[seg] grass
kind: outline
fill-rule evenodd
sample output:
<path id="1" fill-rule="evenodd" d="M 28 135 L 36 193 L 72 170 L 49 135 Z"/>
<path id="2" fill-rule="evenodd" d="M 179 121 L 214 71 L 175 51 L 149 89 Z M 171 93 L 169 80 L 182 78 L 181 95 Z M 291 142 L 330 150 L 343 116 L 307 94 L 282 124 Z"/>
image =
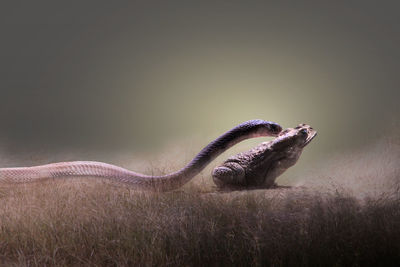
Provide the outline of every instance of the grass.
<path id="1" fill-rule="evenodd" d="M 381 169 L 377 178 L 369 172 L 347 173 L 346 185 L 341 183 L 331 172 L 329 177 L 336 182 L 328 190 L 319 185 L 307 186 L 290 189 L 259 190 L 227 193 L 216 193 L 204 188 L 211 187 L 206 182 L 197 180 L 180 190 L 162 194 L 139 192 L 93 179 L 81 179 L 13 186 L 7 185 L 0 187 L 0 264 L 7 266 L 213 266 L 400 266 L 400 197 L 398 168 L 394 171 L 398 158 L 394 158 L 388 166 L 376 160 Z M 377 193 L 365 187 L 362 196 L 351 191 L 348 180 L 375 181 L 378 178 L 380 184 L 391 184 Z M 317 173 L 310 180 L 320 179 L 321 185 L 328 180 Z M 360 164 L 360 157 L 356 162 L 346 168 Z M 378 168 L 370 163 L 369 168 Z M 210 177 L 202 177 L 209 182 Z M 356 189 L 362 188 L 358 182 Z"/>
<path id="2" fill-rule="evenodd" d="M 59 265 L 126 266 L 130 265 L 157 266 L 179 265 L 212 266 L 236 265 L 273 266 L 394 266 L 400 262 L 400 198 L 378 199 L 368 199 L 363 204 L 353 197 L 336 193 L 329 196 L 287 189 L 284 195 L 259 192 L 240 193 L 233 196 L 225 194 L 203 194 L 189 191 L 160 194 L 141 193 L 106 187 L 100 183 L 49 183 L 26 186 L 1 191 L 2 212 L 0 216 L 1 226 L 0 261 L 5 265 L 13 264 L 30 266 Z"/>

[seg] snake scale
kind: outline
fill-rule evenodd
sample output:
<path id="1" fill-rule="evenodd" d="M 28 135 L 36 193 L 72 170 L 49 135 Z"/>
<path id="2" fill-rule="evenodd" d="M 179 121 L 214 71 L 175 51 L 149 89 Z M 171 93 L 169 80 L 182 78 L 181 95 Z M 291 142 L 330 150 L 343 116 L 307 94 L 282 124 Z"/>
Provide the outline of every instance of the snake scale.
<path id="1" fill-rule="evenodd" d="M 169 191 L 178 188 L 186 183 L 194 177 L 219 155 L 234 145 L 246 139 L 264 136 L 276 136 L 280 133 L 282 129 L 280 125 L 273 122 L 261 120 L 251 120 L 240 124 L 218 137 L 201 150 L 184 168 L 170 174 L 159 176 L 153 176 L 137 173 L 114 165 L 101 162 L 91 161 L 80 161 L 62 162 L 30 167 L 22 167 L 0 168 L 0 182 L 13 183 L 21 183 L 32 182 L 46 179 L 50 179 L 70 177 L 99 177 L 131 185 L 135 188 L 140 189 L 158 191 Z"/>

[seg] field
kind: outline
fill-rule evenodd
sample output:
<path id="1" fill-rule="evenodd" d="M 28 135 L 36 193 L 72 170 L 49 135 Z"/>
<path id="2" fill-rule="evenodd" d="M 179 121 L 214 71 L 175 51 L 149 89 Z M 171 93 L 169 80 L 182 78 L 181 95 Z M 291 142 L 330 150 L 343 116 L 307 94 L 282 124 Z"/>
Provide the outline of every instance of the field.
<path id="1" fill-rule="evenodd" d="M 385 141 L 367 149 L 345 154 L 338 154 L 329 159 L 316 163 L 311 171 L 293 174 L 283 178 L 281 182 L 294 187 L 268 190 L 239 191 L 228 193 L 217 193 L 212 185 L 210 176 L 205 172 L 180 190 L 161 194 L 135 191 L 119 185 L 95 179 L 73 179 L 14 186 L 5 184 L 0 187 L 0 264 L 7 266 L 225 266 L 400 266 L 400 192 L 399 143 Z M 167 165 L 165 172 L 175 167 Z"/>

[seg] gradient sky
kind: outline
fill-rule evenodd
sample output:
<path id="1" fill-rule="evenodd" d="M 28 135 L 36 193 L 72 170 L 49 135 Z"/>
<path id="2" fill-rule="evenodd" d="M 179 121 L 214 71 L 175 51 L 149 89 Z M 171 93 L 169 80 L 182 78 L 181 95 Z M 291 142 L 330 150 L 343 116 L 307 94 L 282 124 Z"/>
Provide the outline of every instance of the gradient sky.
<path id="1" fill-rule="evenodd" d="M 319 134 L 313 145 L 320 154 L 370 143 L 387 131 L 399 126 L 400 66 L 400 21 L 398 1 L 347 1 L 342 6 L 333 1 L 317 1 L 312 4 L 278 1 L 128 1 L 123 3 L 114 1 L 23 1 L 2 1 L 0 5 L 0 91 L 0 146 L 5 153 L 33 151 L 60 151 L 67 149 L 108 150 L 129 149 L 136 151 L 149 149 L 185 138 L 198 138 L 200 143 L 206 142 L 243 121 L 258 118 L 279 122 L 284 127 L 292 127 L 304 122 L 316 128 Z"/>

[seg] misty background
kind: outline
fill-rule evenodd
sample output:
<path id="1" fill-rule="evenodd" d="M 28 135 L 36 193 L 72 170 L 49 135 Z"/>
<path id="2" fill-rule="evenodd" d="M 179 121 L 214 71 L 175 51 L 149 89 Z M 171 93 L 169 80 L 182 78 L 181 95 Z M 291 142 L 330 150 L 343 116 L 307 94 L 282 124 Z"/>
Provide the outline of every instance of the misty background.
<path id="1" fill-rule="evenodd" d="M 2 155 L 13 155 L 17 158 L 30 153 L 57 153 L 64 151 L 90 151 L 93 160 L 102 160 L 102 156 L 96 157 L 96 152 L 141 151 L 156 152 L 170 144 L 185 140 L 196 145 L 180 148 L 191 156 L 214 138 L 243 121 L 258 118 L 278 122 L 285 128 L 306 122 L 318 130 L 318 136 L 307 149 L 307 159 L 311 161 L 335 152 L 365 146 L 394 131 L 399 126 L 400 66 L 400 4 L 396 1 L 354 1 L 341 5 L 334 2 L 306 4 L 265 1 L 132 1 L 126 2 L 90 1 L 2 1 L 0 5 L 0 124 L 0 146 Z M 246 149 L 266 139 L 258 139 L 246 144 Z"/>

